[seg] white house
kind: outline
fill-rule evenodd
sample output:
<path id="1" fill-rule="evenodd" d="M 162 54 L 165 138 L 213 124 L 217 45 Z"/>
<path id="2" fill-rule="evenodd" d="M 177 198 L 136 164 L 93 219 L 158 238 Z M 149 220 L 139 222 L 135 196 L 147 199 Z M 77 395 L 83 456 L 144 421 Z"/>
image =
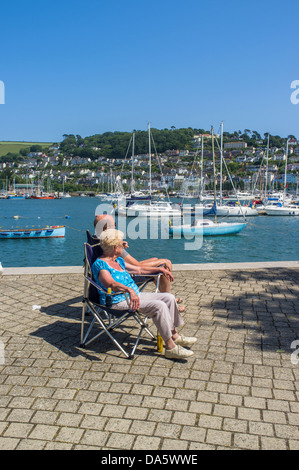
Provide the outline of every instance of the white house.
<path id="1" fill-rule="evenodd" d="M 286 155 L 284 154 L 276 154 L 278 155 L 274 155 L 272 158 L 272 160 L 277 161 L 285 161 L 286 159 Z"/>
<path id="2" fill-rule="evenodd" d="M 83 165 L 89 163 L 90 163 L 91 159 L 89 158 L 82 158 L 78 156 L 76 156 L 72 158 L 71 163 L 72 166 L 77 165 Z"/>
<path id="3" fill-rule="evenodd" d="M 230 143 L 225 143 L 224 146 L 225 149 L 243 149 L 247 148 L 247 143 L 245 142 L 228 142 Z"/>
<path id="4" fill-rule="evenodd" d="M 34 158 L 43 157 L 44 153 L 43 155 L 43 152 L 29 152 L 27 156 L 29 158 Z"/>
<path id="5" fill-rule="evenodd" d="M 245 154 L 244 156 L 240 156 L 236 157 L 236 162 L 241 163 L 245 162 L 247 161 L 247 157 Z"/>

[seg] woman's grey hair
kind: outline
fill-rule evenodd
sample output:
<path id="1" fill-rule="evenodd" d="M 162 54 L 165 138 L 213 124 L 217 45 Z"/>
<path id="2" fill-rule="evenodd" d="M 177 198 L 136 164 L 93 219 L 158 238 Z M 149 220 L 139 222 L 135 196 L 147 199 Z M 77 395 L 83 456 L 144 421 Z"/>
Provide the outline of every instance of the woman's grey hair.
<path id="1" fill-rule="evenodd" d="M 123 241 L 124 233 L 116 229 L 108 229 L 104 231 L 103 231 L 99 238 L 101 246 L 103 250 L 112 248 L 117 245 L 121 243 Z"/>

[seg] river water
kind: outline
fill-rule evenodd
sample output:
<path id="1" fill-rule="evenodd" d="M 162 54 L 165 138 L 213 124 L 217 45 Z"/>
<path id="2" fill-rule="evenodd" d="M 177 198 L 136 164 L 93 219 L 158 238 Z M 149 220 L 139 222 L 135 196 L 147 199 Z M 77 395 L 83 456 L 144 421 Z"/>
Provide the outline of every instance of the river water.
<path id="1" fill-rule="evenodd" d="M 0 240 L 0 261 L 4 267 L 59 266 L 82 266 L 84 255 L 83 245 L 86 240 L 86 229 L 93 233 L 93 219 L 97 208 L 101 202 L 98 198 L 82 197 L 75 197 L 56 200 L 0 200 L 0 225 L 1 229 L 41 227 L 48 225 L 66 225 L 66 236 L 62 239 Z M 160 258 L 169 258 L 174 264 L 189 263 L 222 263 L 268 261 L 295 261 L 299 259 L 299 217 L 280 217 L 259 216 L 247 218 L 248 226 L 241 232 L 235 236 L 204 237 L 202 246 L 192 246 L 183 238 L 179 240 L 165 239 L 166 234 L 160 234 L 158 239 L 127 239 L 129 246 L 128 252 L 139 260 L 156 256 Z M 132 219 L 128 219 L 128 224 L 133 224 Z M 234 217 L 233 221 L 241 220 Z"/>

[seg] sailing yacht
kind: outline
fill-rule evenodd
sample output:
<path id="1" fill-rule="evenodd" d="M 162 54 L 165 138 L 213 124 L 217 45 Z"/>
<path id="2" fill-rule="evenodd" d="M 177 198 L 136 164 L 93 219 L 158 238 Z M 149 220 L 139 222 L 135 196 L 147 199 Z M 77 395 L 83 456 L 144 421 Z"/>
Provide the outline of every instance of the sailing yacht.
<path id="1" fill-rule="evenodd" d="M 272 200 L 272 204 L 268 204 L 264 206 L 264 210 L 267 215 L 274 216 L 299 216 L 299 204 L 294 202 L 290 202 L 287 198 L 287 193 L 286 195 L 287 187 L 287 166 L 288 160 L 289 144 L 289 140 L 287 140 L 286 149 L 285 173 L 284 184 L 284 189 L 282 201 L 274 202 Z"/>
<path id="2" fill-rule="evenodd" d="M 150 200 L 151 196 L 143 191 L 139 191 L 135 190 L 134 171 L 135 147 L 135 132 L 133 132 L 131 139 L 129 143 L 128 150 L 132 141 L 131 172 L 130 194 L 125 194 L 121 185 L 122 190 L 122 194 L 118 198 L 118 203 L 114 210 L 115 215 L 127 216 L 129 207 L 135 204 L 139 201 L 143 201 Z M 126 160 L 127 153 L 125 158 Z"/>
<path id="3" fill-rule="evenodd" d="M 190 224 L 185 224 L 174 226 L 170 225 L 169 230 L 169 234 L 173 236 L 180 234 L 186 235 L 188 236 L 192 235 L 197 236 L 209 236 L 230 235 L 238 233 L 244 229 L 247 224 L 246 222 L 240 223 L 218 222 L 215 214 L 215 222 L 209 219 L 196 219 Z M 218 216 L 218 207 L 216 203 L 216 179 L 215 162 L 214 139 L 214 132 L 212 127 L 212 147 L 213 159 L 214 181 L 214 207 L 216 207 L 216 213 Z"/>
<path id="4" fill-rule="evenodd" d="M 185 235 L 189 236 L 191 235 L 200 236 L 198 235 L 207 236 L 211 236 L 230 235 L 239 233 L 248 224 L 244 223 L 235 223 L 221 222 L 217 223 L 209 219 L 205 219 L 203 220 L 195 220 L 194 225 L 186 224 L 187 225 L 173 226 L 175 227 L 170 226 L 169 231 L 170 235 L 174 236 L 179 235 Z"/>
<path id="5" fill-rule="evenodd" d="M 225 163 L 223 155 L 223 122 L 221 122 L 221 147 L 218 145 L 220 152 L 220 187 L 219 198 L 220 202 L 217 202 L 217 216 L 235 217 L 239 217 L 258 216 L 258 211 L 254 208 L 249 205 L 244 205 L 245 201 L 252 199 L 252 195 L 249 193 L 235 191 L 235 196 L 229 196 L 226 201 L 222 196 L 222 184 L 223 162 Z M 214 201 L 213 203 L 214 195 L 210 196 L 203 196 L 203 150 L 204 146 L 203 137 L 202 135 L 201 170 L 201 183 L 200 200 L 203 204 L 202 205 L 202 210 L 211 209 L 214 205 Z M 243 204 L 241 206 L 240 200 L 243 200 Z M 223 203 L 224 199 L 226 202 Z M 227 172 L 228 170 L 226 166 Z"/>
<path id="6" fill-rule="evenodd" d="M 174 206 L 169 202 L 163 201 L 152 201 L 152 188 L 151 165 L 151 139 L 150 122 L 148 125 L 149 153 L 149 193 L 146 199 L 148 199 L 148 203 L 137 201 L 130 203 L 135 199 L 132 197 L 128 204 L 118 206 L 118 215 L 125 215 L 128 217 L 134 217 L 138 216 L 142 217 L 153 216 L 161 216 L 172 217 L 181 215 L 181 208 Z M 132 185 L 133 183 L 133 167 L 134 145 L 134 140 L 133 138 L 132 169 Z"/>
<path id="7" fill-rule="evenodd" d="M 239 217 L 258 216 L 258 211 L 254 208 L 249 205 L 245 205 L 245 201 L 252 199 L 252 195 L 249 193 L 237 191 L 235 189 L 235 196 L 229 196 L 227 203 L 223 204 L 222 189 L 222 175 L 223 161 L 226 165 L 223 155 L 223 122 L 221 122 L 221 139 L 220 158 L 220 204 L 217 204 L 217 215 L 221 216 L 234 217 Z M 227 167 L 226 168 L 228 173 L 231 181 L 232 186 L 234 186 L 229 173 Z M 244 202 L 241 206 L 241 199 Z"/>
<path id="8" fill-rule="evenodd" d="M 252 216 L 256 216 L 258 215 L 258 211 L 254 208 L 249 206 L 243 205 L 237 202 L 233 203 L 229 203 L 220 205 L 217 205 L 217 215 L 220 216 L 235 217 L 239 217 L 246 216 L 244 217 Z"/>

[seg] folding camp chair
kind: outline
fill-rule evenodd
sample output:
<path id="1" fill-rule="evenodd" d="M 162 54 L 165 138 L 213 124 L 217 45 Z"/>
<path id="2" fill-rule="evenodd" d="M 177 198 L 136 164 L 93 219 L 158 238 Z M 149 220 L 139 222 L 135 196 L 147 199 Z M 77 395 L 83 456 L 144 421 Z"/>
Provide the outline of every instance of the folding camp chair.
<path id="1" fill-rule="evenodd" d="M 92 246 L 86 243 L 84 245 L 85 249 L 84 282 L 84 291 L 81 326 L 81 347 L 85 347 L 105 333 L 127 358 L 133 358 L 141 336 L 144 331 L 153 339 L 157 339 L 149 329 L 147 323 L 147 318 L 142 315 L 137 311 L 129 309 L 129 296 L 125 294 L 128 305 L 128 309 L 124 310 L 113 309 L 112 296 L 120 293 L 107 294 L 93 277 L 91 267 L 98 256 L 97 251 L 98 245 Z M 127 351 L 113 333 L 119 327 L 127 320 L 132 318 L 136 320 L 139 330 L 137 337 L 131 351 Z M 93 316 L 85 334 L 85 318 L 87 310 Z M 99 289 L 105 294 L 105 305 L 100 304 L 99 295 Z M 100 327 L 100 331 L 97 331 L 91 338 L 91 334 L 96 325 Z"/>

